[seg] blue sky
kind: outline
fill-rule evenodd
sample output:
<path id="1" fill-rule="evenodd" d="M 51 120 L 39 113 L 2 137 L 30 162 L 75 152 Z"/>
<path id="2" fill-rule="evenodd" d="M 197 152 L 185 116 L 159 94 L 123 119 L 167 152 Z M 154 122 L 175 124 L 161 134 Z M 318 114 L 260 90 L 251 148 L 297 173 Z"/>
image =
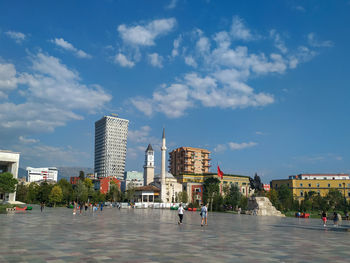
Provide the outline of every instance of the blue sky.
<path id="1" fill-rule="evenodd" d="M 265 183 L 274 178 L 285 178 L 290 174 L 335 172 L 349 173 L 350 128 L 348 103 L 350 96 L 349 85 L 350 1 L 211 1 L 207 0 L 121 1 L 1 1 L 0 6 L 0 148 L 21 152 L 21 166 L 76 166 L 93 167 L 94 122 L 106 114 L 113 113 L 130 120 L 126 170 L 142 170 L 145 149 L 150 142 L 156 150 L 156 170 L 160 168 L 160 143 L 162 128 L 166 128 L 168 151 L 180 146 L 204 147 L 211 151 L 212 171 L 218 163 L 224 172 L 253 176 L 256 171 Z"/>

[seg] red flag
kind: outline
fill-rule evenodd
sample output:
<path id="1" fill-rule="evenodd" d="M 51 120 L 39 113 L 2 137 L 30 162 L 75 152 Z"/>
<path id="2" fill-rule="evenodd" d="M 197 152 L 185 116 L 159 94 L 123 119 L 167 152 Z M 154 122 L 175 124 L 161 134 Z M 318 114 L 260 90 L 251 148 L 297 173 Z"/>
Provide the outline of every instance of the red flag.
<path id="1" fill-rule="evenodd" d="M 219 176 L 222 180 L 223 178 L 224 173 L 221 171 L 219 166 L 217 166 L 217 171 L 218 169 L 217 174 L 218 172 L 218 178 Z"/>

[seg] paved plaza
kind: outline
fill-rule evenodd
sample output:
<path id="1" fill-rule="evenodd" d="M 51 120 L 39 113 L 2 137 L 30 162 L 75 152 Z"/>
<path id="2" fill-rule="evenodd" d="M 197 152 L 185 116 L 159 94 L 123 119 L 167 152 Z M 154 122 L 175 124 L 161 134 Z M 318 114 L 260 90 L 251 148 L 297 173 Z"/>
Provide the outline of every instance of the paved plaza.
<path id="1" fill-rule="evenodd" d="M 35 206 L 34 210 L 25 213 L 7 214 L 0 214 L 0 262 L 333 262 L 350 262 L 350 232 L 345 232 L 346 228 L 332 228 L 324 229 L 319 219 L 304 219 L 250 216 L 221 213 L 209 213 L 208 226 L 200 227 L 200 217 L 198 212 L 185 212 L 184 225 L 177 225 L 177 211 L 152 209 L 125 209 L 107 208 L 102 212 L 78 214 L 74 216 L 71 209 L 63 208 L 46 208 L 42 214 L 39 208 Z"/>

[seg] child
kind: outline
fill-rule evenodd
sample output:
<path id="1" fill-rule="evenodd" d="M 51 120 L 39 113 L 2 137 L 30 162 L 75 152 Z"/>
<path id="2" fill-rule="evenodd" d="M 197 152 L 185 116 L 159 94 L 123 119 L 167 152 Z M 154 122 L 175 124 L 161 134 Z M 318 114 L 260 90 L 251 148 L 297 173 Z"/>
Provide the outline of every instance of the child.
<path id="1" fill-rule="evenodd" d="M 323 211 L 322 214 L 322 219 L 324 226 L 325 227 L 326 227 L 327 217 L 327 215 L 325 211 Z"/>

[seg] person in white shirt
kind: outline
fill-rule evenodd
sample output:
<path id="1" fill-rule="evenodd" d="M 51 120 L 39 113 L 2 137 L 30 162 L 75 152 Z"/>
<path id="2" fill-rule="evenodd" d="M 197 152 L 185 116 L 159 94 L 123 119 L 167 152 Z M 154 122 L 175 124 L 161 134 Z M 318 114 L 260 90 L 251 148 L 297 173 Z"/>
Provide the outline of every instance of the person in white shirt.
<path id="1" fill-rule="evenodd" d="M 178 213 L 179 217 L 179 221 L 178 224 L 182 224 L 183 217 L 184 211 L 184 207 L 183 209 L 182 204 L 179 204 Z"/>
<path id="2" fill-rule="evenodd" d="M 207 215 L 208 213 L 207 206 L 202 204 L 201 212 L 200 214 L 202 219 L 201 221 L 201 225 L 202 227 L 205 221 L 205 225 L 207 225 Z"/>

